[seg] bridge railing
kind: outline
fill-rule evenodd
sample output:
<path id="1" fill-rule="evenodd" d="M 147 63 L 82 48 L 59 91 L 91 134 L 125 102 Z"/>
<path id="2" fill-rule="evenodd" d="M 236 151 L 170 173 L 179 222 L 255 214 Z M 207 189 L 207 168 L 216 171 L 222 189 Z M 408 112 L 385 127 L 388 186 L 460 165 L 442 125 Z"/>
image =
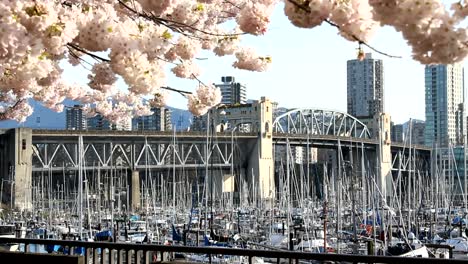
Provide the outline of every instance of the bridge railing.
<path id="1" fill-rule="evenodd" d="M 80 135 L 87 136 L 102 135 L 104 136 L 108 135 L 115 136 L 147 136 L 151 137 L 158 136 L 167 136 L 172 137 L 175 135 L 176 137 L 181 136 L 189 136 L 206 137 L 206 131 L 176 131 L 174 134 L 174 131 L 165 131 L 143 130 L 77 130 L 55 129 L 33 129 L 32 132 L 33 136 L 49 135 L 68 136 L 75 136 Z M 254 132 L 244 132 L 236 131 L 234 135 L 236 137 L 252 137 L 257 136 L 258 133 Z M 215 133 L 215 137 L 231 137 L 232 133 L 229 131 L 225 132 L 219 132 Z"/>
<path id="2" fill-rule="evenodd" d="M 60 240 L 23 239 L 15 238 L 0 238 L 0 244 L 10 244 L 14 243 L 22 245 L 25 252 L 29 251 L 31 245 L 49 245 L 53 246 L 60 245 L 68 255 L 79 255 L 78 252 L 85 256 L 85 263 L 134 263 L 138 264 L 145 263 L 158 263 L 167 260 L 167 253 L 186 253 L 201 254 L 207 257 L 205 263 L 210 263 L 215 262 L 215 258 L 219 256 L 237 256 L 246 258 L 240 263 L 253 263 L 254 258 L 258 257 L 276 261 L 276 263 L 293 262 L 297 263 L 307 261 L 307 263 L 314 263 L 323 261 L 361 263 L 404 263 L 425 264 L 466 263 L 466 260 L 441 259 L 431 258 L 375 256 L 322 253 L 311 253 L 295 251 L 279 250 L 259 250 L 219 247 L 203 247 L 171 246 L 152 244 L 119 243 L 103 242 L 92 242 Z M 156 256 L 157 260 L 152 257 Z"/>

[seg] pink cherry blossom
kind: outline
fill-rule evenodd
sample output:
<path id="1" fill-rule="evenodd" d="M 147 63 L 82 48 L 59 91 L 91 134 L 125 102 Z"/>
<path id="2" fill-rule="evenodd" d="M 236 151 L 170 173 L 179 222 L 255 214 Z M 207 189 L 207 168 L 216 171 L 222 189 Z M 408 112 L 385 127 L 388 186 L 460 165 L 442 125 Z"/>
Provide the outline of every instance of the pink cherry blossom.
<path id="1" fill-rule="evenodd" d="M 196 116 L 204 115 L 211 108 L 219 104 L 222 98 L 220 89 L 212 85 L 201 85 L 197 88 L 196 92 L 187 96 L 188 100 L 188 108 L 191 113 Z"/>
<path id="2" fill-rule="evenodd" d="M 254 71 L 265 71 L 268 67 L 271 62 L 271 58 L 269 57 L 262 57 L 258 56 L 254 50 L 249 48 L 245 48 L 235 53 L 237 60 L 238 61 L 234 62 L 233 66 L 237 68 L 242 69 Z"/>
<path id="3" fill-rule="evenodd" d="M 203 115 L 207 113 L 209 109 L 205 104 L 201 103 L 201 100 L 195 95 L 191 94 L 187 96 L 188 101 L 188 105 L 187 106 L 189 111 L 195 116 L 199 116 Z"/>
<path id="4" fill-rule="evenodd" d="M 194 77 L 196 77 L 200 75 L 200 68 L 192 61 L 184 61 L 184 62 L 177 65 L 173 68 L 171 70 L 177 77 L 184 78 L 194 79 Z"/>
<path id="5" fill-rule="evenodd" d="M 158 108 L 163 106 L 166 105 L 168 95 L 166 91 L 165 91 L 160 90 L 155 93 L 153 98 L 149 100 L 149 103 L 151 107 L 153 107 Z"/>
<path id="6" fill-rule="evenodd" d="M 68 98 L 81 102 L 90 115 L 97 113 L 125 127 L 133 115 L 149 114 L 149 108 L 162 106 L 166 103 L 167 93 L 162 89 L 166 84 L 166 73 L 169 68 L 177 77 L 184 78 L 200 77 L 200 68 L 194 63 L 196 59 L 211 54 L 218 56 L 235 55 L 234 68 L 254 71 L 266 71 L 272 62 L 272 58 L 242 45 L 243 34 L 257 36 L 267 33 L 274 8 L 284 1 L 284 13 L 293 25 L 303 28 L 314 28 L 326 22 L 336 25 L 339 34 L 347 40 L 358 43 L 369 41 L 378 26 L 390 26 L 397 30 L 411 47 L 414 59 L 424 64 L 449 64 L 463 61 L 468 55 L 468 33 L 466 27 L 466 18 L 468 14 L 468 0 L 461 0 L 451 5 L 449 11 L 440 0 L 284 0 L 238 0 L 234 1 L 214 0 L 139 0 L 133 1 L 99 0 L 22 0 L 20 1 L 0 1 L 0 119 L 8 118 L 23 121 L 33 112 L 28 102 L 31 98 L 56 111 L 63 110 L 63 99 Z M 202 114 L 218 104 L 220 99 L 219 91 L 212 86 L 201 86 L 192 94 L 187 96 L 189 109 L 196 115 Z M 80 64 L 90 70 L 88 87 L 68 83 L 62 76 L 63 62 L 75 66 Z M 117 89 L 115 83 L 120 77 L 127 86 L 124 90 Z"/>

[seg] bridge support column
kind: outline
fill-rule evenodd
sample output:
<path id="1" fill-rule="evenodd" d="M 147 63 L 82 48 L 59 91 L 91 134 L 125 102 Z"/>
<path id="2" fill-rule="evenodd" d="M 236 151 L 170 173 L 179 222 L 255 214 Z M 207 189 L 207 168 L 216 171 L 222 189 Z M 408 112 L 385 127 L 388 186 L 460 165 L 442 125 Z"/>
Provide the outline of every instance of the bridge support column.
<path id="1" fill-rule="evenodd" d="M 391 138 L 390 133 L 391 129 L 390 124 L 390 115 L 385 113 L 380 113 L 374 117 L 376 121 L 375 123 L 378 127 L 373 131 L 376 131 L 378 137 L 379 143 L 377 159 L 377 170 L 379 174 L 380 178 L 380 187 L 382 194 L 388 202 L 392 193 L 392 185 L 393 181 L 392 176 L 392 165 L 391 142 Z"/>
<path id="2" fill-rule="evenodd" d="M 255 193 L 260 195 L 261 200 L 267 202 L 272 201 L 275 197 L 274 166 L 272 131 L 272 104 L 270 100 L 264 97 L 262 97 L 258 105 L 259 109 L 258 113 L 256 126 L 258 133 L 258 138 L 255 146 L 253 152 L 250 157 L 248 174 L 252 180 L 248 181 L 254 184 L 253 188 L 259 191 Z"/>
<path id="3" fill-rule="evenodd" d="M 8 131 L 1 137 L 0 144 L 0 165 L 1 189 L 0 191 L 1 195 L 0 200 L 7 205 L 20 210 L 30 210 L 32 207 L 32 195 L 31 191 L 32 179 L 32 130 L 29 128 L 17 128 Z"/>
<path id="4" fill-rule="evenodd" d="M 140 201 L 141 192 L 140 191 L 140 175 L 138 170 L 133 170 L 131 174 L 131 191 L 130 202 L 131 208 L 129 210 L 134 211 L 138 210 L 141 206 Z"/>

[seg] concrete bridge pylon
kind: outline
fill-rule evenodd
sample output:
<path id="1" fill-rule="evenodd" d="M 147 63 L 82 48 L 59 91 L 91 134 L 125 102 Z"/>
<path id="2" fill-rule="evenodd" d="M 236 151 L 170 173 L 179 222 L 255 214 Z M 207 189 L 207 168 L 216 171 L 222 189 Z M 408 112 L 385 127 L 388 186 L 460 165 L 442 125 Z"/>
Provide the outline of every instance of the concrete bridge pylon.
<path id="1" fill-rule="evenodd" d="M 249 164 L 247 173 L 249 181 L 255 189 L 258 185 L 258 193 L 262 201 L 269 200 L 274 200 L 275 196 L 274 166 L 273 145 L 273 135 L 272 131 L 273 115 L 272 103 L 268 98 L 262 97 L 257 106 L 259 111 L 256 111 L 257 119 L 256 117 L 257 122 L 255 126 L 258 132 L 258 138 L 249 159 Z"/>

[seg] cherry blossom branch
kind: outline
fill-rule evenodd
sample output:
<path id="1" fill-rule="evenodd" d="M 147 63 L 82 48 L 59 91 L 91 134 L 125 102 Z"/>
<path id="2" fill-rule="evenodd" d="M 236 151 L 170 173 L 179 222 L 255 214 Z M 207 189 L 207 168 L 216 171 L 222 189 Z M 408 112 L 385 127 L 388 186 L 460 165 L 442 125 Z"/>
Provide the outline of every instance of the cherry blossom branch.
<path id="1" fill-rule="evenodd" d="M 350 36 L 361 45 L 361 44 L 382 55 L 392 58 L 403 58 L 400 56 L 392 55 L 381 51 L 375 48 L 361 39 L 359 38 L 354 34 L 345 31 L 337 24 L 327 19 L 323 20 L 323 21 L 332 26 L 337 28 L 340 31 L 345 33 Z M 296 6 L 298 8 L 308 13 L 312 12 L 311 11 L 308 5 L 304 5 L 309 2 L 305 0 L 304 4 L 299 3 L 294 0 L 286 0 Z"/>
<path id="2" fill-rule="evenodd" d="M 208 86 L 198 78 L 197 77 L 197 76 L 192 73 L 191 76 L 199 82 L 199 84 L 206 86 Z"/>
<path id="3" fill-rule="evenodd" d="M 85 63 L 92 67 L 94 65 L 92 64 L 79 56 L 74 52 L 70 46 L 67 46 L 69 52 L 71 56 L 75 58 L 79 61 L 80 65 L 82 65 L 84 68 L 90 70 L 82 63 Z"/>
<path id="4" fill-rule="evenodd" d="M 240 10 L 242 8 L 238 6 L 232 2 L 227 0 L 224 0 L 224 2 L 230 4 Z"/>
<path id="5" fill-rule="evenodd" d="M 348 32 L 344 32 L 349 35 L 354 39 L 361 45 L 361 44 L 369 48 L 375 52 L 382 55 L 392 58 L 402 58 L 402 56 L 388 54 L 388 53 L 381 51 L 375 48 L 369 44 L 364 41 L 363 41 L 353 34 L 349 34 Z M 337 28 L 339 31 L 343 31 L 340 26 L 327 19 L 323 20 L 328 24 L 332 26 Z M 290 1 L 292 0 L 287 0 Z"/>
<path id="6" fill-rule="evenodd" d="M 135 14 L 148 20 L 150 20 L 156 23 L 164 26 L 174 31 L 187 36 L 183 31 L 184 28 L 187 28 L 197 32 L 199 32 L 207 35 L 220 37 L 244 35 L 248 33 L 244 33 L 219 34 L 214 33 L 203 30 L 190 25 L 175 21 L 170 19 L 158 17 L 153 14 L 150 15 L 145 12 L 139 12 L 129 6 L 122 0 L 118 0 L 119 3 L 127 9 Z"/>
<path id="7" fill-rule="evenodd" d="M 9 110 L 15 109 L 19 104 L 25 101 L 25 99 L 21 99 L 17 101 L 16 101 L 14 105 L 7 107 L 7 109 L 5 111 L 0 113 L 0 120 L 4 120 L 9 119 L 6 116 L 6 114 L 8 111 Z"/>
<path id="8" fill-rule="evenodd" d="M 68 43 L 67 46 L 79 51 L 99 61 L 110 62 L 110 60 L 99 56 L 92 53 L 82 48 L 77 45 L 72 43 Z"/>
<path id="9" fill-rule="evenodd" d="M 174 88 L 166 86 L 162 86 L 159 88 L 163 89 L 179 93 L 180 94 L 185 97 L 187 97 L 185 96 L 193 93 L 191 92 L 190 92 Z"/>

